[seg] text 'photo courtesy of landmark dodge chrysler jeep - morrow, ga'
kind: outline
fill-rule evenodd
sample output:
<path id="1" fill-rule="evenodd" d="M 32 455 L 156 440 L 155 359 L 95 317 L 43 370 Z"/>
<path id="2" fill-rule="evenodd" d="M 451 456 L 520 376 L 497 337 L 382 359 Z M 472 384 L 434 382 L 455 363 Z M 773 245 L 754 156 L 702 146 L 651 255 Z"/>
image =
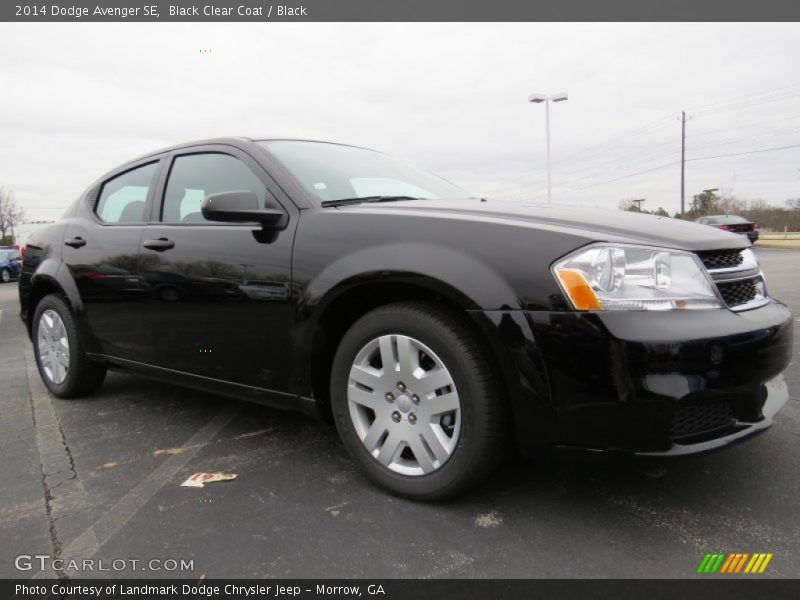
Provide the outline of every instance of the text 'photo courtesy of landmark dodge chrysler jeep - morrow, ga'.
<path id="1" fill-rule="evenodd" d="M 27 244 L 19 287 L 22 318 L 28 327 L 41 377 L 54 396 L 68 398 L 89 394 L 100 386 L 108 368 L 126 370 L 207 391 L 332 419 L 349 454 L 368 477 L 391 492 L 418 500 L 450 497 L 489 474 L 512 441 L 525 452 L 555 446 L 658 455 L 678 455 L 718 448 L 767 429 L 789 396 L 782 374 L 792 354 L 792 316 L 785 305 L 770 297 L 755 254 L 747 238 L 698 224 L 622 211 L 523 204 L 472 198 L 458 187 L 379 152 L 346 145 L 302 140 L 223 138 L 175 146 L 131 161 L 99 179 L 51 226 L 36 232 Z"/>

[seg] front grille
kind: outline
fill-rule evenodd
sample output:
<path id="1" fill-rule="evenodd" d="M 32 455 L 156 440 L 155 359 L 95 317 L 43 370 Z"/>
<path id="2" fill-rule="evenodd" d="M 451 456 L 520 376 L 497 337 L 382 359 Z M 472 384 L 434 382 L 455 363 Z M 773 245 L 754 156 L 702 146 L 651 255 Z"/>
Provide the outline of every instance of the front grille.
<path id="1" fill-rule="evenodd" d="M 758 289 L 756 285 L 756 279 L 746 279 L 726 282 L 717 282 L 717 286 L 722 297 L 726 304 L 731 308 L 745 304 L 755 299 L 758 293 Z"/>
<path id="2" fill-rule="evenodd" d="M 702 434 L 729 427 L 736 422 L 730 401 L 723 399 L 682 404 L 678 407 L 673 418 L 669 435 L 673 438 L 679 438 Z"/>
<path id="3" fill-rule="evenodd" d="M 742 249 L 730 249 L 728 250 L 720 250 L 702 251 L 697 253 L 707 270 L 735 268 L 743 262 Z"/>

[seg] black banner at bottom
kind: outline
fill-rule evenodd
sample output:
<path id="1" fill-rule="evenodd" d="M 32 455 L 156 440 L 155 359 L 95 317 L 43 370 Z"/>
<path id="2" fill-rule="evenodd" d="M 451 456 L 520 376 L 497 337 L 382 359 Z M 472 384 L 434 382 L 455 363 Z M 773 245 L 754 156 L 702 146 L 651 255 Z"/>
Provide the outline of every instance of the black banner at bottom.
<path id="1" fill-rule="evenodd" d="M 616 580 L 612 579 L 590 580 L 583 579 L 565 580 L 416 580 L 412 579 L 298 580 L 132 580 L 95 579 L 60 581 L 0 580 L 0 598 L 17 600 L 64 599 L 131 600 L 201 600 L 239 598 L 286 600 L 353 600 L 360 598 L 380 600 L 455 599 L 462 600 L 550 598 L 567 598 L 571 600 L 636 599 L 658 600 L 663 599 L 757 599 L 800 598 L 800 580 L 751 579 L 715 577 L 707 579 L 675 580 Z"/>

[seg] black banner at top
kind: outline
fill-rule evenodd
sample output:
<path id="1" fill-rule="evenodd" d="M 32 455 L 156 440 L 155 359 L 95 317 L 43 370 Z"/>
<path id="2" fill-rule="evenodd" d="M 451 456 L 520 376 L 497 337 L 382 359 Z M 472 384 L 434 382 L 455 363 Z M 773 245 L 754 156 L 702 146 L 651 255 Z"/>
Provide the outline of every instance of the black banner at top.
<path id="1" fill-rule="evenodd" d="M 142 22 L 386 22 L 501 22 L 512 21 L 545 22 L 551 21 L 620 22 L 676 21 L 686 22 L 785 21 L 800 21 L 800 3 L 796 0 L 641 0 L 301 0 L 285 2 L 272 2 L 268 0 L 50 0 L 34 1 L 4 0 L 0 5 L 0 22 L 77 22 L 84 21 L 117 22 L 133 21 Z"/>

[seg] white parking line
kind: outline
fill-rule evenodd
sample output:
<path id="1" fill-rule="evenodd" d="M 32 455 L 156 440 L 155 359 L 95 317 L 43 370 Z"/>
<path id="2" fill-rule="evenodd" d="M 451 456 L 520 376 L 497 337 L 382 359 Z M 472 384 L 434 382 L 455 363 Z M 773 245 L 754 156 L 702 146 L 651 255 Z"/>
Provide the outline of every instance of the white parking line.
<path id="1" fill-rule="evenodd" d="M 177 473 L 241 411 L 241 404 L 237 403 L 220 411 L 181 447 L 181 452 L 173 454 L 140 482 L 60 552 L 60 556 L 66 563 L 90 558 L 124 526 L 165 484 L 174 479 Z M 28 349 L 24 352 L 38 447 L 46 491 L 58 487 L 57 505 L 62 509 L 66 507 L 86 507 L 88 503 L 86 493 L 76 471 L 50 395 L 43 383 L 36 367 L 32 351 Z M 52 578 L 56 573 L 39 571 L 33 579 Z M 67 570 L 66 575 L 72 576 L 77 574 Z M 58 535 L 53 530 L 54 544 Z"/>
<path id="2" fill-rule="evenodd" d="M 239 404 L 222 410 L 184 444 L 185 451 L 173 455 L 146 477 L 63 550 L 63 558 L 79 560 L 90 557 L 119 531 L 165 484 L 174 479 L 176 474 L 242 410 Z"/>

